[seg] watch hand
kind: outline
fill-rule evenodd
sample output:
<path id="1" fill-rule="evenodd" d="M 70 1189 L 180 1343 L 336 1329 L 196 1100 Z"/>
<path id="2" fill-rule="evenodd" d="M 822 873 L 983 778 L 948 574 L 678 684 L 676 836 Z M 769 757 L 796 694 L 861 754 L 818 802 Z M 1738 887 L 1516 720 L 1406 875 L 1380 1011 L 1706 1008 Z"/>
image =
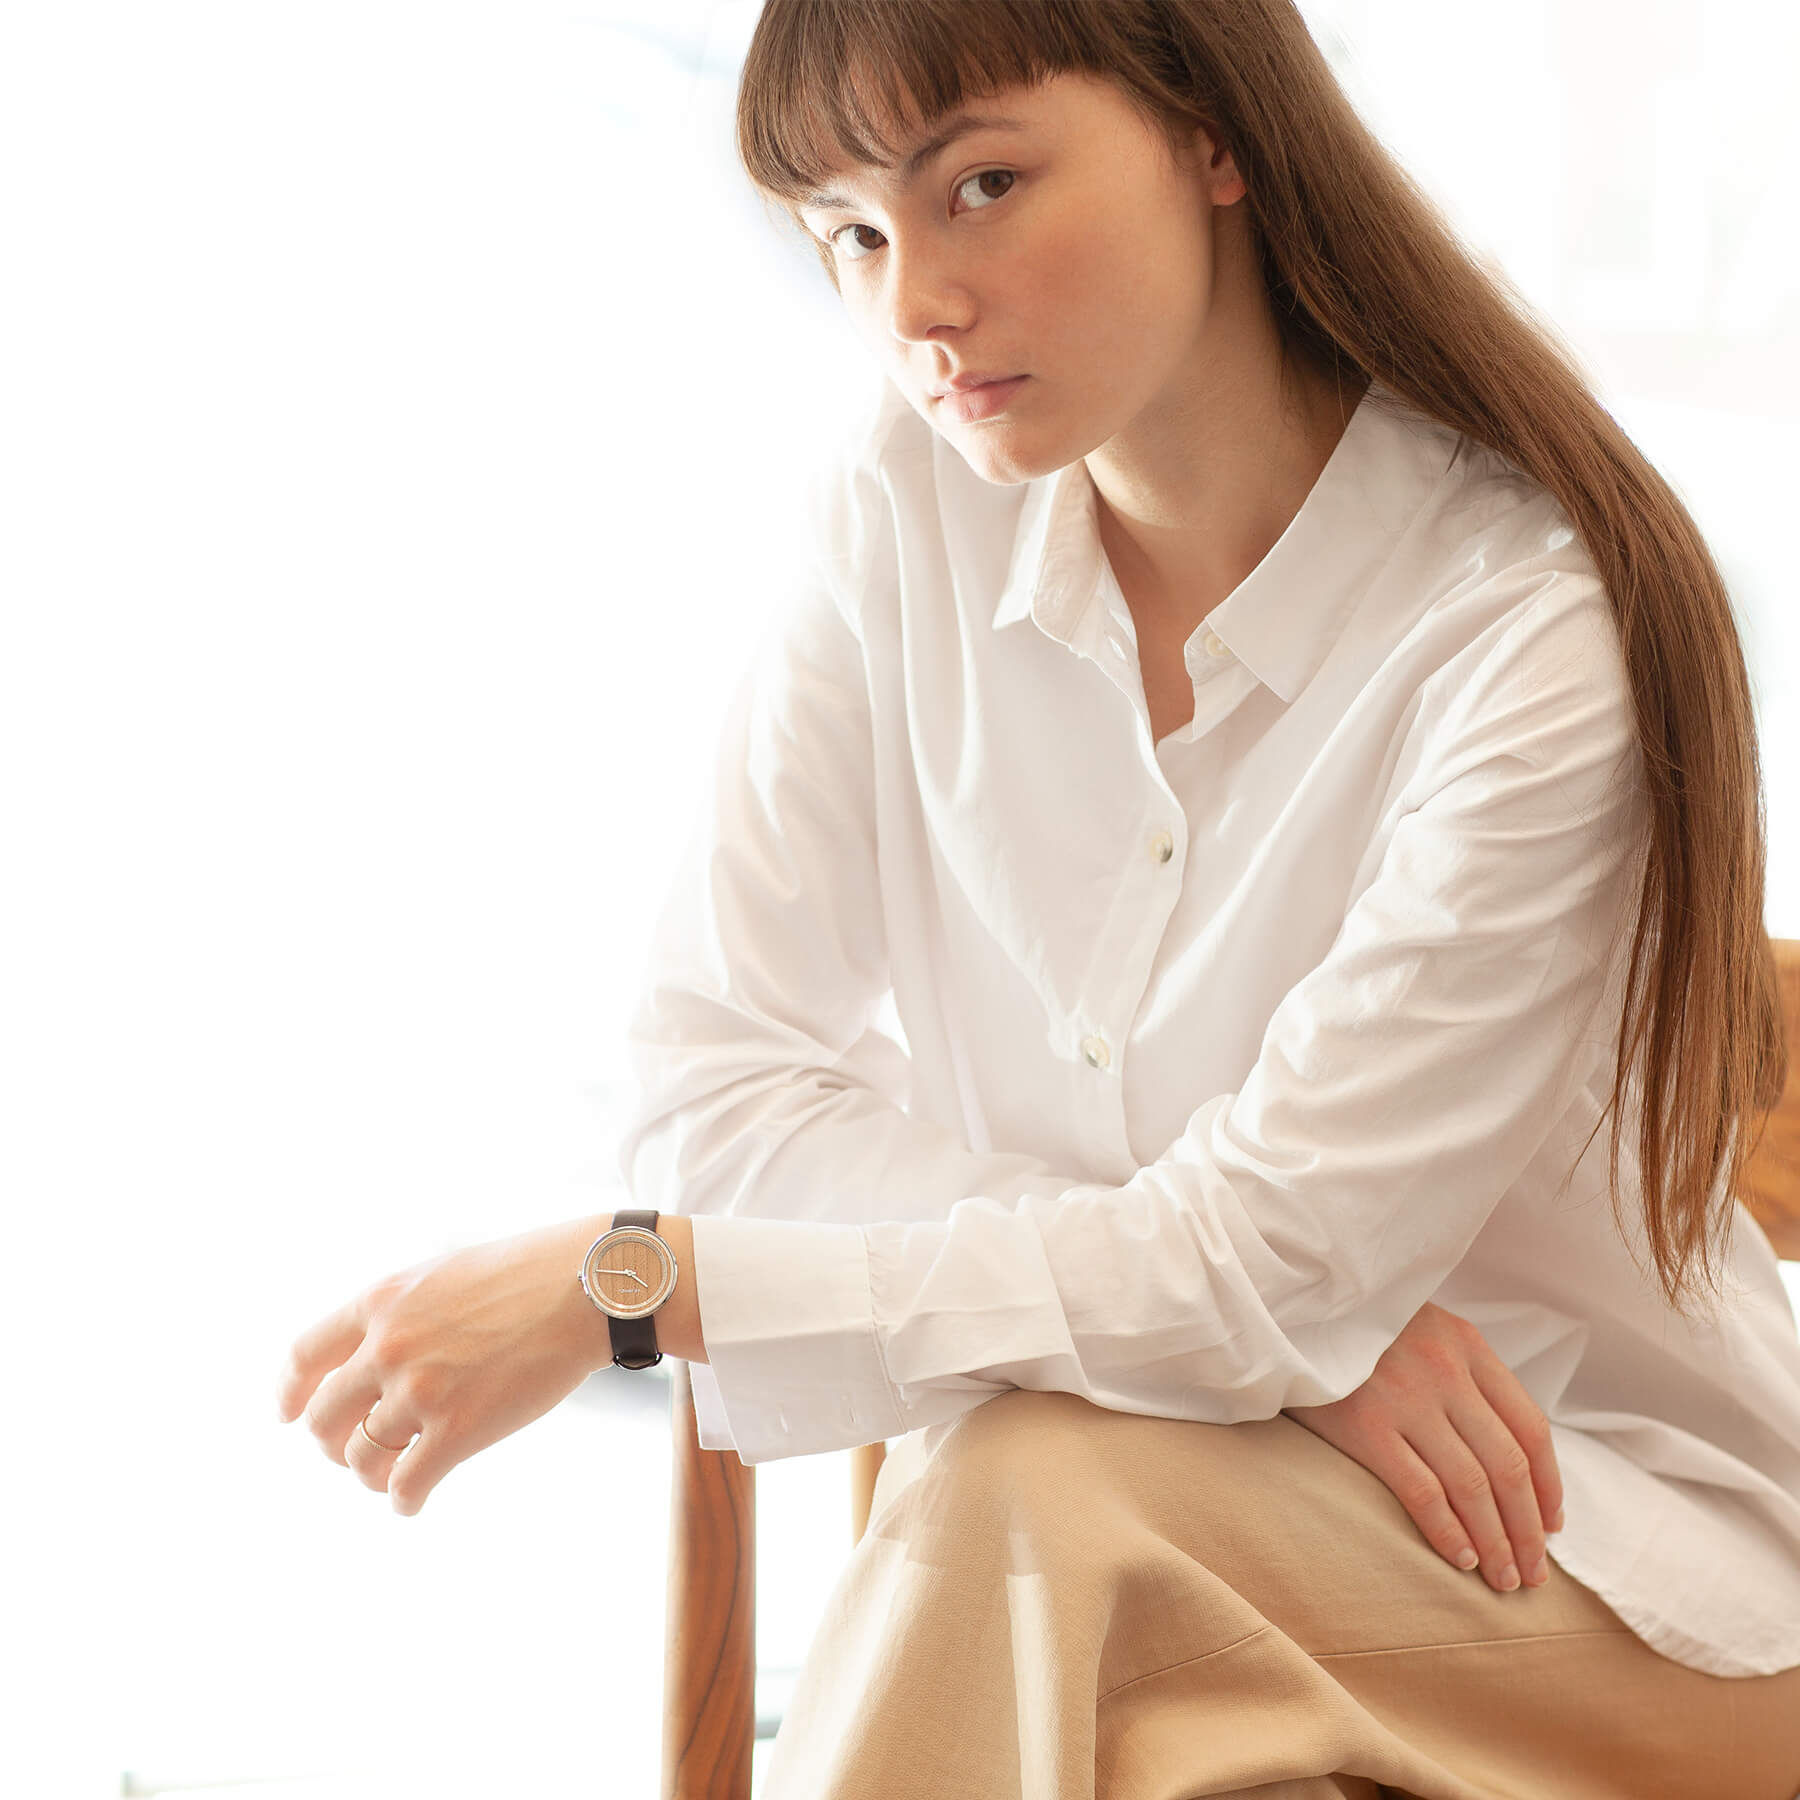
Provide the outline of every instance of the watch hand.
<path id="1" fill-rule="evenodd" d="M 635 1271 L 627 1269 L 603 1268 L 596 1272 L 602 1275 L 615 1275 L 628 1277 L 637 1282 L 639 1286 L 649 1287 L 648 1283 Z"/>

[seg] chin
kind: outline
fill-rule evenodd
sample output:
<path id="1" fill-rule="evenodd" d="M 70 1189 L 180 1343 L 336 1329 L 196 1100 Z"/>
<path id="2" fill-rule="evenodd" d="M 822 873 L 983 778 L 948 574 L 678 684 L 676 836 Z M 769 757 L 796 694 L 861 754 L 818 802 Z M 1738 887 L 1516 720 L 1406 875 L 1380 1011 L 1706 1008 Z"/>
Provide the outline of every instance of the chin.
<path id="1" fill-rule="evenodd" d="M 1064 467 L 1072 457 L 1055 458 L 1030 444 L 1003 436 L 1001 432 L 985 426 L 959 428 L 938 432 L 963 458 L 974 474 L 991 484 L 1007 486 L 1023 484 Z"/>

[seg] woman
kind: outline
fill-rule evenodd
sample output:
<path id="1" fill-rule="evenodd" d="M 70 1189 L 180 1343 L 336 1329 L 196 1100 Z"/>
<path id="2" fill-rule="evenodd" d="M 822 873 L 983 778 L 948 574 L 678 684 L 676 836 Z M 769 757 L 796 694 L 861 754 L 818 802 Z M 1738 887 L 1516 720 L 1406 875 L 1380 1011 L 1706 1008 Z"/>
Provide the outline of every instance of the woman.
<path id="1" fill-rule="evenodd" d="M 1785 1057 L 1763 932 L 1760 780 L 1746 675 L 1726 593 L 1692 521 L 1519 303 L 1468 256 L 1355 116 L 1286 0 L 767 1 L 744 67 L 738 141 L 751 178 L 805 230 L 888 385 L 815 496 L 816 557 L 725 721 L 710 801 L 662 920 L 632 1042 L 641 1087 L 619 1162 L 679 1272 L 654 1341 L 693 1363 L 703 1442 L 751 1461 L 897 1438 L 765 1771 L 765 1797 L 1267 1795 L 1788 1799 L 1800 1785 L 1800 1350 L 1767 1242 L 1730 1196 Z M 607 1356 L 596 1313 L 568 1279 L 605 1214 L 438 1261 L 376 1286 L 298 1340 L 281 1401 L 366 1482 L 413 1512 L 449 1466 L 545 1410 Z M 872 1021 L 891 988 L 908 1053 Z"/>

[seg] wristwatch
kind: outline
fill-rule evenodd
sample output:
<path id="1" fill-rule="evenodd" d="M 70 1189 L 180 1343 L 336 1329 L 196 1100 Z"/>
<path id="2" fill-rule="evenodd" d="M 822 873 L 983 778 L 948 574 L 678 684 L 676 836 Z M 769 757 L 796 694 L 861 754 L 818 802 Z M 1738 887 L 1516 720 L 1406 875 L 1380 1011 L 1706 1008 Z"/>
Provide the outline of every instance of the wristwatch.
<path id="1" fill-rule="evenodd" d="M 676 1290 L 678 1266 L 672 1249 L 654 1229 L 659 1213 L 654 1210 L 628 1210 L 613 1213 L 613 1227 L 597 1238 L 587 1251 L 578 1278 L 591 1303 L 608 1315 L 614 1363 L 629 1369 L 649 1368 L 663 1359 L 655 1335 L 654 1316 Z"/>

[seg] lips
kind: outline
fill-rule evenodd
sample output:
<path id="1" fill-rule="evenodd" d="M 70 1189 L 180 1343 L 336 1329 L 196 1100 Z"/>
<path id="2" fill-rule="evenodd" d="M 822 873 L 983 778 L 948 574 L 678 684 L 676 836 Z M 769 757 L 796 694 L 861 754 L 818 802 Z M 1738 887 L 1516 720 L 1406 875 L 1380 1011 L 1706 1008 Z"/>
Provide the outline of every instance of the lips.
<path id="1" fill-rule="evenodd" d="M 953 390 L 935 398 L 935 404 L 950 417 L 966 423 L 977 422 L 994 416 L 1008 408 L 1027 376 L 1016 376 L 986 382 L 960 390 Z"/>
<path id="2" fill-rule="evenodd" d="M 1013 375 L 1005 373 L 986 373 L 966 370 L 941 385 L 933 387 L 930 391 L 933 398 L 941 398 L 950 393 L 968 391 L 979 386 L 1014 379 Z"/>

